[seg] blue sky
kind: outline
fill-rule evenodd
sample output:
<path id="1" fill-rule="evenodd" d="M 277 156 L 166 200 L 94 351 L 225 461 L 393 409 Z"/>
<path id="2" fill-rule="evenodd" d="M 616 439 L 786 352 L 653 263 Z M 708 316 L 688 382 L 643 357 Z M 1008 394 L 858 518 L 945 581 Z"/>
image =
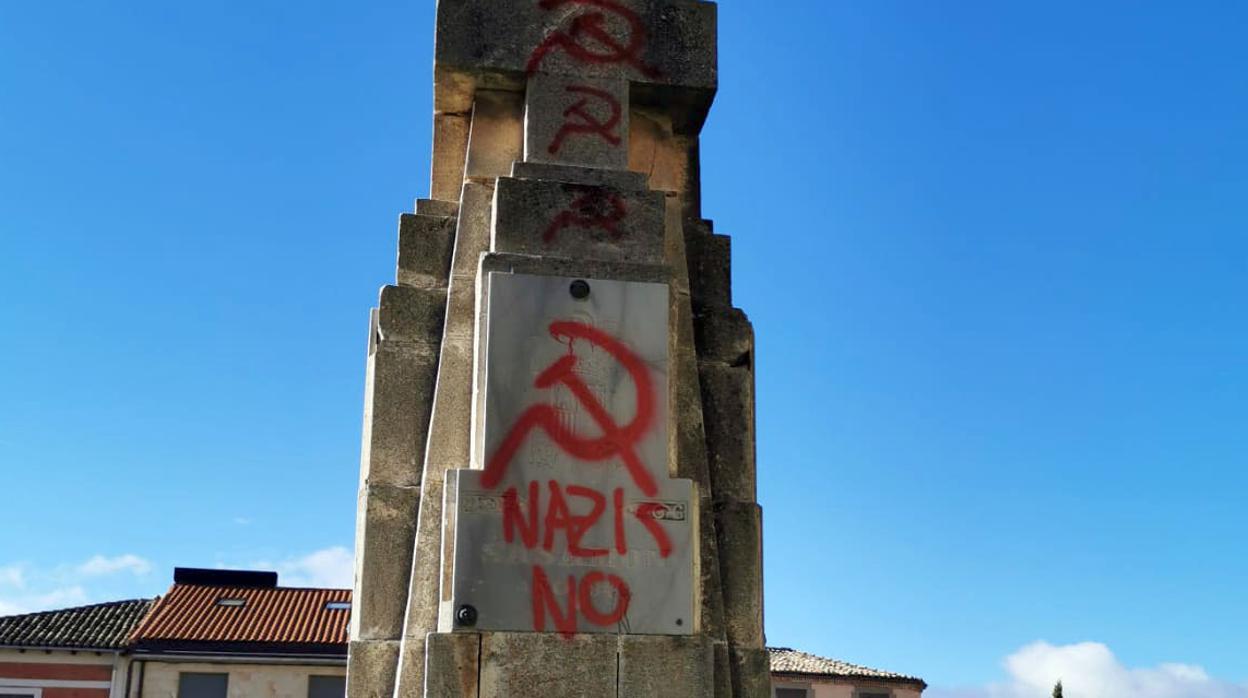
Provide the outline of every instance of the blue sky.
<path id="1" fill-rule="evenodd" d="M 721 91 L 703 138 L 705 213 L 734 238 L 735 301 L 752 315 L 758 337 L 759 489 L 765 512 L 768 642 L 920 675 L 948 695 L 1023 694 L 1087 652 L 1143 681 L 1169 662 L 1203 667 L 1206 695 L 1248 696 L 1243 630 L 1248 621 L 1245 490 L 1248 484 L 1248 42 L 1242 41 L 1248 6 L 1222 1 L 1145 7 L 1135 3 L 724 2 L 721 12 Z M 341 578 L 352 541 L 368 309 L 393 272 L 397 216 L 428 190 L 433 2 L 102 2 L 0 3 L 0 457 L 6 497 L 0 536 L 0 610 L 161 593 L 174 565 L 278 566 L 288 582 L 329 583 Z"/>

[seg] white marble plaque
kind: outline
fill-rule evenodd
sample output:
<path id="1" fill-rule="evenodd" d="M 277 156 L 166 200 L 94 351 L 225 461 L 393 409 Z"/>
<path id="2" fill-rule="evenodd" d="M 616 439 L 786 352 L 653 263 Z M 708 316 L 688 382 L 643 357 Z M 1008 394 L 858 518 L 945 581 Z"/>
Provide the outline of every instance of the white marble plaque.
<path id="1" fill-rule="evenodd" d="M 476 384 L 484 414 L 474 435 L 476 468 L 448 473 L 456 518 L 451 611 L 456 629 L 587 633 L 692 634 L 694 627 L 692 482 L 668 478 L 668 287 L 664 284 L 491 273 L 483 307 L 486 328 L 478 350 L 486 352 Z"/>

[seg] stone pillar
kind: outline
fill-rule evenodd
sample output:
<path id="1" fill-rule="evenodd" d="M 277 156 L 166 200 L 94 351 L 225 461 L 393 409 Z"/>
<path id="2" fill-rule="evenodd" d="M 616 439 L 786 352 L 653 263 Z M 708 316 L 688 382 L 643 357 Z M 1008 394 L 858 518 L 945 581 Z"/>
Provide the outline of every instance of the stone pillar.
<path id="1" fill-rule="evenodd" d="M 397 285 L 384 287 L 370 330 L 348 686 L 351 698 L 403 696 L 710 696 L 762 698 L 770 693 L 762 614 L 761 515 L 755 495 L 753 337 L 750 322 L 731 302 L 729 240 L 701 218 L 697 139 L 717 87 L 716 5 L 698 0 L 438 0 L 432 193 L 400 221 Z"/>

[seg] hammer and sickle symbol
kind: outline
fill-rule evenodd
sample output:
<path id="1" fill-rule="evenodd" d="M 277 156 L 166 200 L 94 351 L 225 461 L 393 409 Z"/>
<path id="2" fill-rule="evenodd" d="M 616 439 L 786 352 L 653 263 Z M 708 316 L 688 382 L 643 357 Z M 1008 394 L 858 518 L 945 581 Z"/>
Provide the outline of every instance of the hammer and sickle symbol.
<path id="1" fill-rule="evenodd" d="M 523 412 L 486 463 L 482 479 L 483 487 L 494 488 L 499 484 L 516 454 L 531 432 L 540 429 L 563 451 L 579 460 L 597 462 L 619 456 L 635 484 L 646 496 L 657 496 L 657 485 L 636 452 L 636 447 L 653 425 L 655 414 L 654 387 L 645 363 L 623 343 L 600 329 L 574 321 L 554 321 L 549 326 L 549 332 L 556 341 L 567 342 L 569 352 L 539 374 L 534 383 L 538 389 L 547 389 L 562 384 L 570 391 L 602 431 L 602 437 L 587 437 L 577 433 L 560 422 L 556 407 L 543 403 L 532 405 Z M 605 350 L 626 369 L 636 388 L 636 414 L 626 425 L 619 425 L 575 371 L 578 358 L 572 351 L 574 341 L 581 339 Z"/>
<path id="2" fill-rule="evenodd" d="M 646 29 L 641 18 L 636 12 L 613 0 L 541 0 L 539 7 L 547 11 L 568 5 L 578 5 L 592 8 L 574 17 L 566 30 L 558 29 L 551 32 L 532 52 L 526 68 L 529 73 L 537 72 L 547 55 L 560 48 L 574 59 L 582 63 L 631 65 L 646 77 L 655 78 L 661 74 L 658 70 L 644 63 L 641 56 L 646 40 Z M 612 35 L 607 26 L 608 13 L 617 17 L 628 25 L 627 41 L 623 42 Z"/>
<path id="3" fill-rule="evenodd" d="M 558 153 L 567 137 L 571 135 L 584 134 L 596 134 L 612 145 L 619 145 L 622 139 L 614 133 L 621 119 L 622 109 L 620 102 L 609 92 L 588 86 L 578 85 L 570 85 L 565 90 L 570 93 L 587 95 L 566 109 L 563 114 L 565 121 L 548 147 L 548 152 L 553 155 Z M 605 120 L 600 120 L 586 108 L 590 102 L 592 97 L 606 104 L 611 110 L 610 116 Z M 576 117 L 577 121 L 572 121 L 569 117 Z"/>
<path id="4" fill-rule="evenodd" d="M 572 201 L 567 209 L 558 214 L 544 232 L 543 241 L 547 243 L 553 242 L 561 230 L 570 227 L 578 227 L 605 230 L 614 240 L 624 235 L 617 225 L 626 217 L 627 212 L 621 197 L 608 191 L 594 187 L 580 187 L 568 185 L 572 191 L 583 190 L 583 194 Z"/>

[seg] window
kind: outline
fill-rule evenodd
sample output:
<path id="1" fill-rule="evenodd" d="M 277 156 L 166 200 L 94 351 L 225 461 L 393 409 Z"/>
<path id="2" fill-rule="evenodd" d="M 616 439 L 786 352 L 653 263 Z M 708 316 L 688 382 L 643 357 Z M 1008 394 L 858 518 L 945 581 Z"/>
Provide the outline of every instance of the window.
<path id="1" fill-rule="evenodd" d="M 345 677 L 339 676 L 309 676 L 308 698 L 343 698 L 345 694 Z"/>
<path id="2" fill-rule="evenodd" d="M 226 698 L 228 686 L 228 674 L 222 673 L 184 673 L 179 674 L 178 698 Z"/>
<path id="3" fill-rule="evenodd" d="M 859 690 L 854 694 L 854 698 L 892 698 L 892 694 L 890 691 L 876 690 Z"/>
<path id="4" fill-rule="evenodd" d="M 42 688 L 20 688 L 0 685 L 0 698 L 42 698 Z"/>
<path id="5" fill-rule="evenodd" d="M 774 698 L 810 698 L 810 693 L 807 687 L 776 687 L 774 690 Z"/>
<path id="6" fill-rule="evenodd" d="M 223 597 L 216 600 L 216 605 L 224 607 L 244 607 L 246 604 L 246 600 L 241 598 L 235 598 Z"/>
<path id="7" fill-rule="evenodd" d="M 335 601 L 327 601 L 324 606 L 325 610 L 351 610 L 351 602 Z"/>

